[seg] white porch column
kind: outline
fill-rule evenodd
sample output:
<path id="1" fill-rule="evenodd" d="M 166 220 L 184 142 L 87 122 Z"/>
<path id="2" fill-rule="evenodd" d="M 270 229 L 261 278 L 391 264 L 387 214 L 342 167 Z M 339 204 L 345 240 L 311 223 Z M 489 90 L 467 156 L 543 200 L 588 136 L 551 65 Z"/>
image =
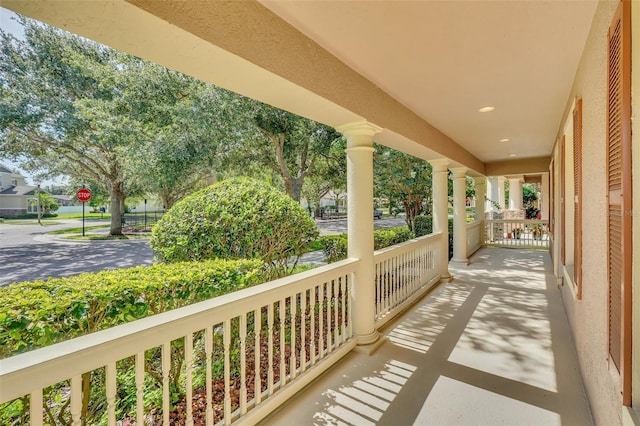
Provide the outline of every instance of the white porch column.
<path id="1" fill-rule="evenodd" d="M 500 204 L 499 203 L 499 192 L 498 177 L 488 177 L 487 180 L 487 198 L 486 204 L 485 211 L 491 212 L 498 211 L 496 207 L 496 203 Z"/>
<path id="2" fill-rule="evenodd" d="M 359 345 L 367 345 L 376 342 L 380 336 L 375 327 L 375 296 L 373 220 L 373 136 L 381 131 L 381 128 L 365 121 L 345 124 L 336 129 L 347 137 L 347 187 L 348 257 L 360 259 L 351 287 L 353 331 Z"/>
<path id="3" fill-rule="evenodd" d="M 540 204 L 541 218 L 543 220 L 549 220 L 550 198 L 550 177 L 549 173 L 544 173 L 541 177 L 541 200 Z"/>
<path id="4" fill-rule="evenodd" d="M 474 177 L 475 183 L 475 195 L 476 199 L 475 212 L 475 220 L 484 220 L 485 216 L 485 195 L 487 190 L 485 189 L 486 185 L 486 177 L 481 176 L 479 177 Z"/>
<path id="5" fill-rule="evenodd" d="M 523 210 L 523 183 L 524 179 L 523 176 L 511 176 L 508 178 L 509 182 L 509 203 L 508 210 Z"/>
<path id="6" fill-rule="evenodd" d="M 500 210 L 504 210 L 506 209 L 505 198 L 505 177 L 501 176 L 499 176 L 498 178 L 497 176 L 498 194 L 498 200 L 497 200 L 500 207 Z"/>
<path id="7" fill-rule="evenodd" d="M 433 227 L 433 232 L 442 232 L 439 263 L 440 267 L 440 275 L 442 280 L 450 280 L 451 276 L 448 269 L 448 255 L 449 251 L 448 246 L 449 239 L 448 230 L 448 171 L 449 159 L 439 159 L 429 161 L 432 167 L 432 179 Z"/>
<path id="8" fill-rule="evenodd" d="M 467 250 L 466 225 L 466 205 L 465 201 L 466 197 L 466 167 L 451 168 L 453 183 L 453 199 L 454 215 L 453 232 L 454 236 L 453 247 L 453 255 L 452 262 L 468 264 L 468 260 L 466 256 Z"/>

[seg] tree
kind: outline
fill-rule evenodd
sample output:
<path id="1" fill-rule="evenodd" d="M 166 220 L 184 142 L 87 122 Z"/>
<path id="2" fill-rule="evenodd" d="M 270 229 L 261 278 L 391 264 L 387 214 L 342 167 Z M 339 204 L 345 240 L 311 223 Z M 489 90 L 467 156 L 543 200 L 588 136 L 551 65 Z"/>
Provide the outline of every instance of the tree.
<path id="1" fill-rule="evenodd" d="M 142 129 L 133 118 L 130 106 L 122 102 L 119 95 L 124 89 L 122 75 L 127 63 L 123 54 L 79 37 L 28 19 L 22 19 L 25 39 L 18 39 L 0 29 L 2 44 L 0 51 L 0 153 L 17 159 L 22 156 L 29 159 L 21 165 L 28 170 L 46 170 L 62 173 L 104 185 L 110 192 L 112 213 L 111 234 L 121 234 L 120 210 L 127 192 L 127 159 L 132 154 L 130 149 L 140 137 Z"/>
<path id="2" fill-rule="evenodd" d="M 250 143 L 240 150 L 244 153 L 244 159 L 254 160 L 266 167 L 271 169 L 281 177 L 285 191 L 290 197 L 299 202 L 301 197 L 305 178 L 315 173 L 317 165 L 323 156 L 327 156 L 333 146 L 342 136 L 332 128 L 256 101 L 249 101 L 249 112 L 258 134 L 243 140 Z M 254 151 L 250 154 L 247 150 Z"/>
<path id="3" fill-rule="evenodd" d="M 414 227 L 413 221 L 414 217 L 430 209 L 432 197 L 431 184 L 431 167 L 428 162 L 398 151 L 376 144 L 374 159 L 374 191 L 376 196 L 389 198 L 391 200 L 399 200 L 404 207 L 406 216 L 405 220 L 409 228 L 413 231 Z"/>

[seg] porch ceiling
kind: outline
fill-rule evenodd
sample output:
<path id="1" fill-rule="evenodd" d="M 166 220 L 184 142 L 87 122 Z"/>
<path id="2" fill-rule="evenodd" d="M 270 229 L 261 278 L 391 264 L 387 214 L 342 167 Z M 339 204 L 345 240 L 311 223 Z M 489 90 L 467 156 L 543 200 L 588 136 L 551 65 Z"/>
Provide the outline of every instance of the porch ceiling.
<path id="1" fill-rule="evenodd" d="M 447 135 L 483 162 L 491 162 L 516 158 L 543 157 L 550 155 L 597 4 L 597 1 L 346 1 L 283 1 L 261 0 L 263 4 L 342 61 Z M 479 113 L 478 109 L 485 106 L 495 106 L 494 112 Z M 507 137 L 510 142 L 499 142 Z"/>

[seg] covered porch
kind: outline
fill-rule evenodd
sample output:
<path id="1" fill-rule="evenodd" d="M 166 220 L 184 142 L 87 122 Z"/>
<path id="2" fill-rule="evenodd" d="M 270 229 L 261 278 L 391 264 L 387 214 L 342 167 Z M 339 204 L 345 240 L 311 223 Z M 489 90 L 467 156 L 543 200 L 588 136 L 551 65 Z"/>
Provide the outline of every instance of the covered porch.
<path id="1" fill-rule="evenodd" d="M 327 374 L 322 376 L 280 409 L 264 420 L 262 424 L 433 425 L 481 425 L 510 424 L 527 425 L 594 424 L 579 370 L 576 352 L 548 252 L 521 249 L 483 248 L 471 257 L 469 266 L 450 266 L 454 281 L 442 283 L 407 311 L 382 329 L 384 343 L 372 356 L 354 351 L 345 357 Z"/>

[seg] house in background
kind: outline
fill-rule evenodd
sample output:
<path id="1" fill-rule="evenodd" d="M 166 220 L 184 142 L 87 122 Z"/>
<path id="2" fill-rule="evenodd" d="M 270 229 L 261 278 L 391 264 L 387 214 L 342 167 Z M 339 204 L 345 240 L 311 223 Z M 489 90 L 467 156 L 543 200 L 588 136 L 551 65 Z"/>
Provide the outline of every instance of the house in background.
<path id="1" fill-rule="evenodd" d="M 8 217 L 31 213 L 37 213 L 37 203 L 36 192 L 37 188 L 35 186 L 27 185 L 24 177 L 8 168 L 0 164 L 0 216 L 4 217 Z"/>

